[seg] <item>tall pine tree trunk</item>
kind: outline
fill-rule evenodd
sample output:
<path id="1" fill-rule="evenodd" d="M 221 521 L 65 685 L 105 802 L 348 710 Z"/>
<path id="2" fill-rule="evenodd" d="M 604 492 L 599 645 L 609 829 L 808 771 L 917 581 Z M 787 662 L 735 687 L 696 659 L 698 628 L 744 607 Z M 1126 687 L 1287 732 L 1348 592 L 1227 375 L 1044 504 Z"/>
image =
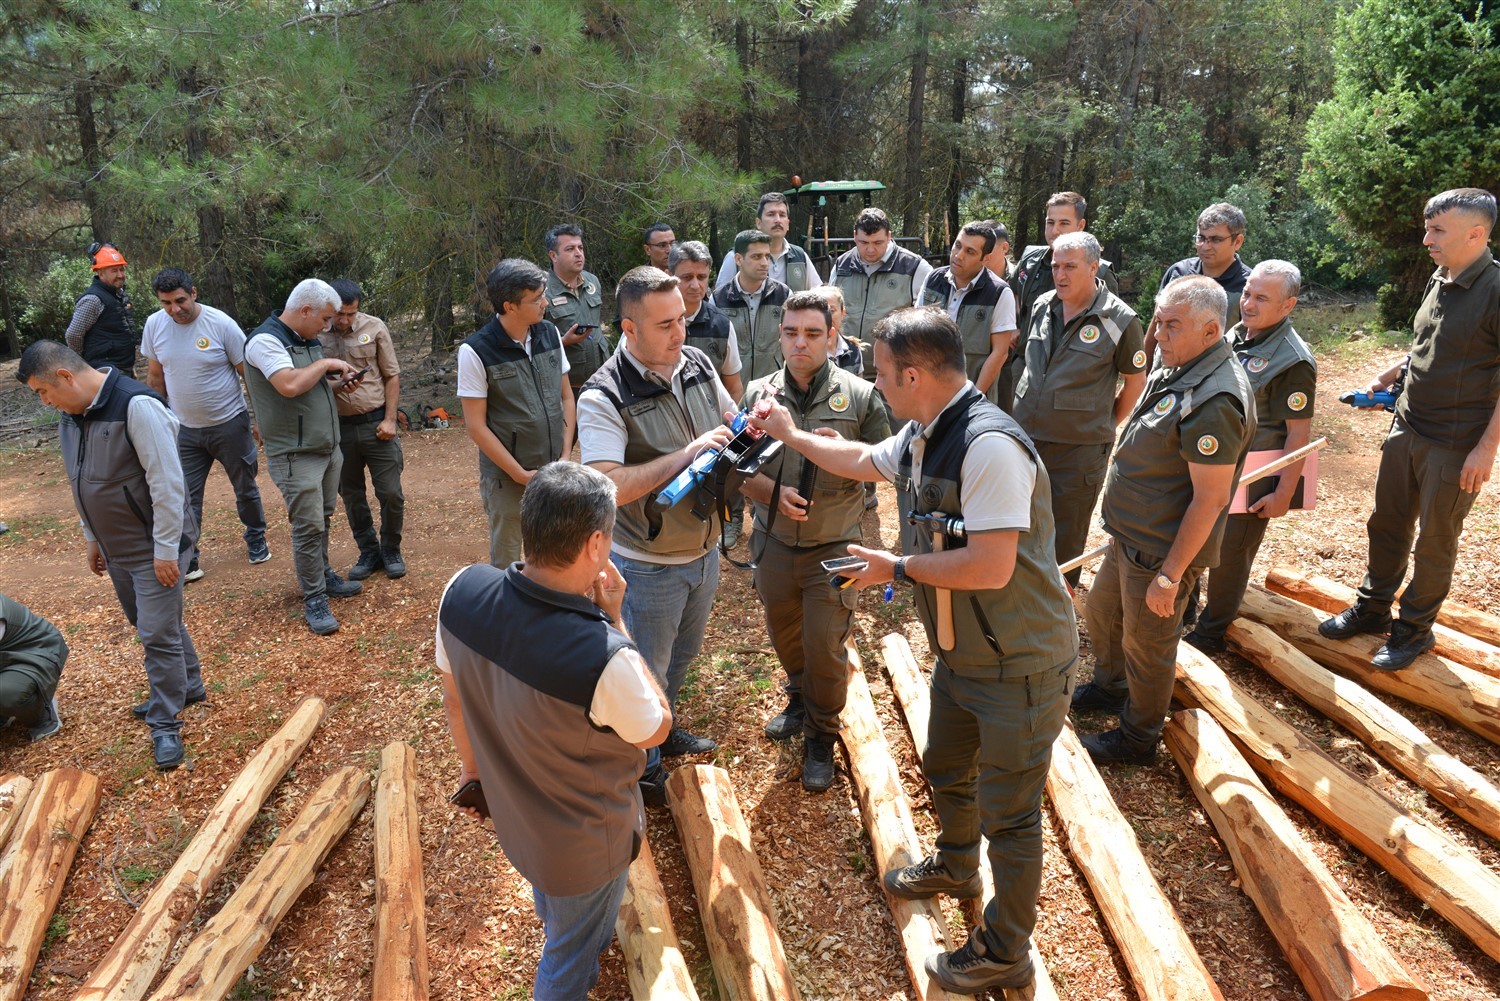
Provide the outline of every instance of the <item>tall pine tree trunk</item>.
<path id="1" fill-rule="evenodd" d="M 93 240 L 102 242 L 113 238 L 114 220 L 100 192 L 99 177 L 103 165 L 93 104 L 94 92 L 92 80 L 84 74 L 80 64 L 75 64 L 75 78 L 73 88 L 74 113 L 77 123 L 81 165 L 83 169 L 81 184 L 81 197 L 88 211 Z"/>
<path id="2" fill-rule="evenodd" d="M 753 89 L 749 79 L 750 69 L 750 54 L 749 27 L 744 18 L 735 21 L 735 40 L 738 62 L 743 79 L 743 106 L 735 118 L 737 168 L 742 171 L 753 170 L 751 146 L 751 118 L 754 98 Z"/>
<path id="3" fill-rule="evenodd" d="M 218 204 L 217 178 L 212 169 L 200 167 L 207 185 L 207 198 L 198 208 L 198 246 L 200 265 L 196 282 L 202 299 L 232 316 L 238 316 L 238 306 L 232 277 L 224 260 L 225 218 L 222 206 Z M 208 156 L 208 142 L 201 118 L 205 110 L 198 95 L 200 90 L 196 69 L 190 67 L 179 81 L 179 89 L 194 105 L 185 130 L 185 159 L 188 164 L 201 165 Z"/>
<path id="4" fill-rule="evenodd" d="M 959 57 L 954 66 L 951 96 L 952 108 L 951 120 L 954 125 L 954 137 L 950 155 L 950 168 L 947 187 L 947 215 L 950 238 L 955 240 L 962 224 L 960 216 L 960 203 L 963 181 L 962 158 L 962 128 L 965 118 L 968 87 L 967 61 Z"/>
<path id="5" fill-rule="evenodd" d="M 905 149 L 904 192 L 905 209 L 902 235 L 912 235 L 917 231 L 922 201 L 922 166 L 921 157 L 922 131 L 929 52 L 928 35 L 928 12 L 929 0 L 920 0 L 913 14 L 918 41 L 912 61 Z"/>

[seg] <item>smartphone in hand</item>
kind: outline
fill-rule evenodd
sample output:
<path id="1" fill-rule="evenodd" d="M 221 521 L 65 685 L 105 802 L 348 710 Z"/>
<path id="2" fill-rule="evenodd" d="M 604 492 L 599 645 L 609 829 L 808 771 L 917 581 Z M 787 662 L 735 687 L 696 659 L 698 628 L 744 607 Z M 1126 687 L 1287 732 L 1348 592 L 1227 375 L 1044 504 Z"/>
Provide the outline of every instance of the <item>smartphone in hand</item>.
<path id="1" fill-rule="evenodd" d="M 486 799 L 479 780 L 475 779 L 467 782 L 448 798 L 451 803 L 457 806 L 475 809 L 482 818 L 489 818 L 490 815 Z"/>

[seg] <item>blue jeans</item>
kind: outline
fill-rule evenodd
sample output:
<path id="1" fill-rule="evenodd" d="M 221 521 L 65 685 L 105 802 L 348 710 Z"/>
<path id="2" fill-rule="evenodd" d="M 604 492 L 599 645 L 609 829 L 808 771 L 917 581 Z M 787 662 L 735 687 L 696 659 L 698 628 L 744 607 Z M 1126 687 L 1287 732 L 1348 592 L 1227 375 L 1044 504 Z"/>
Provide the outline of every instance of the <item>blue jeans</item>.
<path id="1" fill-rule="evenodd" d="M 584 1001 L 599 977 L 599 956 L 612 939 L 617 915 L 622 901 L 628 876 L 628 868 L 596 891 L 572 896 L 549 896 L 534 887 L 533 894 L 536 913 L 543 923 L 545 942 L 534 980 L 533 1001 Z"/>

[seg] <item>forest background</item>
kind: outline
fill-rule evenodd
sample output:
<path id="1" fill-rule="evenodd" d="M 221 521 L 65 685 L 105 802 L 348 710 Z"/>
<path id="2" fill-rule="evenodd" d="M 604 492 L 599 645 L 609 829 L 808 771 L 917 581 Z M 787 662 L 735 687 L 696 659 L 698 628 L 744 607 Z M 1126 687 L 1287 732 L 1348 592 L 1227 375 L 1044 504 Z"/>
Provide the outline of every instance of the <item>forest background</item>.
<path id="1" fill-rule="evenodd" d="M 640 227 L 659 220 L 721 252 L 752 217 L 757 194 L 802 180 L 876 179 L 896 229 L 940 255 L 962 221 L 993 216 L 1009 225 L 1016 250 L 1040 241 L 1045 199 L 1054 190 L 1077 189 L 1132 302 L 1147 303 L 1166 264 L 1191 254 L 1196 212 L 1218 199 L 1240 204 L 1249 220 L 1245 259 L 1290 258 L 1316 287 L 1377 294 L 1386 325 L 1404 326 L 1432 267 L 1420 244 L 1422 202 L 1433 192 L 1466 184 L 1500 190 L 1500 4 L 1483 0 L 353 0 L 8 0 L 0 14 L 0 356 L 61 332 L 88 277 L 87 244 L 113 241 L 130 261 L 130 291 L 141 316 L 154 308 L 148 278 L 167 264 L 189 268 L 204 299 L 252 327 L 303 277 L 355 276 L 380 314 L 421 324 L 441 350 L 485 318 L 482 275 L 504 255 L 546 261 L 542 234 L 560 220 L 584 226 L 589 266 L 606 284 L 642 260 Z"/>

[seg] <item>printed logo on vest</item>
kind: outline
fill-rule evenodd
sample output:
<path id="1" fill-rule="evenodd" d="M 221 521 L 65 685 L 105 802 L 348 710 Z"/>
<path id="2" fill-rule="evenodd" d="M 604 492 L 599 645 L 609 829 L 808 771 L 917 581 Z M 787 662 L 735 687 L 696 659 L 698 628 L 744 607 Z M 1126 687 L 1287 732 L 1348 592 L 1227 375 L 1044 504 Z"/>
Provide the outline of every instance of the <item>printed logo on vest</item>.
<path id="1" fill-rule="evenodd" d="M 209 349 L 211 344 L 210 339 L 206 336 L 200 336 L 195 341 L 195 346 L 200 350 L 205 350 Z"/>
<path id="2" fill-rule="evenodd" d="M 1142 350 L 1138 350 L 1132 357 L 1132 363 L 1135 368 L 1144 368 L 1147 361 L 1146 353 Z"/>
<path id="3" fill-rule="evenodd" d="M 1287 398 L 1287 405 L 1291 410 L 1300 412 L 1307 406 L 1308 400 L 1306 394 L 1299 392 L 1294 392 Z"/>
<path id="4" fill-rule="evenodd" d="M 836 393 L 829 398 L 829 406 L 834 412 L 841 413 L 847 410 L 850 404 L 849 398 L 844 393 Z"/>
<path id="5" fill-rule="evenodd" d="M 1175 395 L 1169 393 L 1162 398 L 1153 408 L 1155 414 L 1160 415 L 1164 415 L 1170 413 L 1176 405 L 1176 399 Z"/>
<path id="6" fill-rule="evenodd" d="M 371 338 L 370 333 L 366 332 L 360 334 L 357 340 L 359 344 L 363 345 L 371 343 Z"/>
<path id="7" fill-rule="evenodd" d="M 1245 366 L 1248 371 L 1252 373 L 1257 374 L 1265 370 L 1268 364 L 1268 359 L 1261 357 L 1250 357 L 1245 360 Z"/>
<path id="8" fill-rule="evenodd" d="M 1082 328 L 1080 332 L 1080 340 L 1086 344 L 1092 344 L 1098 341 L 1101 335 L 1101 331 L 1098 326 L 1090 324 Z"/>
<path id="9" fill-rule="evenodd" d="M 1216 438 L 1211 435 L 1204 435 L 1197 441 L 1197 447 L 1200 453 L 1205 456 L 1210 456 L 1215 454 L 1219 448 L 1219 444 Z"/>

